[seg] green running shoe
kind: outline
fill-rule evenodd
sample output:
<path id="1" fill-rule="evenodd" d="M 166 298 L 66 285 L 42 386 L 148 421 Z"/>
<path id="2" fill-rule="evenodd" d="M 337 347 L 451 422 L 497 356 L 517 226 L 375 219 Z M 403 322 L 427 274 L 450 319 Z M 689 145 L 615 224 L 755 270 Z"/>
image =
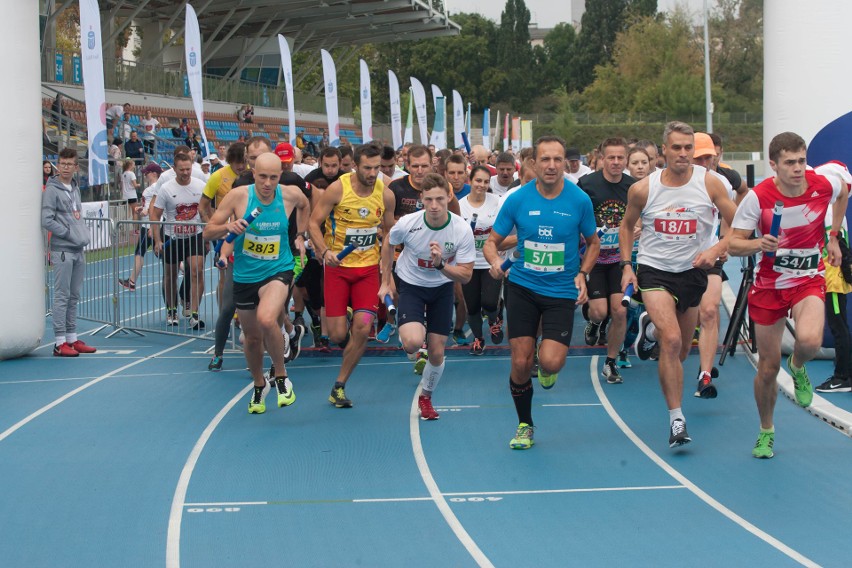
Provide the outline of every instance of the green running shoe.
<path id="1" fill-rule="evenodd" d="M 276 377 L 275 382 L 277 390 L 277 399 L 278 407 L 288 406 L 294 403 L 296 399 L 292 384 L 288 377 Z"/>
<path id="2" fill-rule="evenodd" d="M 760 431 L 757 441 L 752 451 L 753 458 L 768 459 L 774 456 L 773 448 L 774 442 L 774 432 L 766 432 Z"/>
<path id="3" fill-rule="evenodd" d="M 515 449 L 530 449 L 534 444 L 534 427 L 522 422 L 518 427 L 514 438 L 510 442 L 510 448 Z"/>
<path id="4" fill-rule="evenodd" d="M 263 387 L 254 386 L 254 388 L 248 407 L 248 412 L 251 414 L 261 414 L 266 411 L 265 398 L 271 388 L 270 383 L 267 381 Z"/>
<path id="5" fill-rule="evenodd" d="M 792 362 L 792 353 L 788 358 L 787 365 L 794 382 L 795 397 L 798 404 L 805 408 L 811 405 L 813 398 L 813 388 L 810 382 L 804 364 L 798 371 L 794 370 Z"/>
<path id="6" fill-rule="evenodd" d="M 558 377 L 558 373 L 550 374 L 544 374 L 539 366 L 537 373 L 538 380 L 543 389 L 548 389 L 552 388 L 555 384 Z"/>

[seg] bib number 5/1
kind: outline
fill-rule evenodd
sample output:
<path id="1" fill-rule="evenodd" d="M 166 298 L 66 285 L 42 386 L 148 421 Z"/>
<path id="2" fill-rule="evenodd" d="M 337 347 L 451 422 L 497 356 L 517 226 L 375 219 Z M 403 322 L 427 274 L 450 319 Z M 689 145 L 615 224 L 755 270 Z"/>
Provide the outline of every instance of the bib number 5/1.
<path id="1" fill-rule="evenodd" d="M 531 241 L 524 241 L 524 268 L 538 272 L 564 272 L 564 244 L 560 243 L 539 243 Z"/>

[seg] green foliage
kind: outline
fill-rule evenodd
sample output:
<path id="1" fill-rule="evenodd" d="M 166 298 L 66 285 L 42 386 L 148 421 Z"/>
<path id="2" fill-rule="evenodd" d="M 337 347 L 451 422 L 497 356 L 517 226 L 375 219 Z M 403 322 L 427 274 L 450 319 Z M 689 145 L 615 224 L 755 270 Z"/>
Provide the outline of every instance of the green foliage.
<path id="1" fill-rule="evenodd" d="M 719 98 L 714 94 L 715 108 L 720 111 L 759 111 L 762 107 L 763 67 L 763 0 L 719 0 L 717 9 L 710 18 L 711 71 L 714 83 L 722 89 Z"/>
<path id="2" fill-rule="evenodd" d="M 573 25 L 566 23 L 560 23 L 545 36 L 543 49 L 544 53 L 542 81 L 547 88 L 554 89 L 563 89 L 570 93 L 574 77 L 572 62 L 573 53 L 576 47 L 577 35 Z"/>

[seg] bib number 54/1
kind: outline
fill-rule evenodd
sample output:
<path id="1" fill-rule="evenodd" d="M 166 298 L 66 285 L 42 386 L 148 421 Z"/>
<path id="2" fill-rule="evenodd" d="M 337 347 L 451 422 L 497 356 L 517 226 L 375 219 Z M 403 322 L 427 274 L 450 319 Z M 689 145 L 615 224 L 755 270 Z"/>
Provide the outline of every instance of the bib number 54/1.
<path id="1" fill-rule="evenodd" d="M 817 274 L 819 270 L 820 251 L 814 247 L 810 249 L 778 249 L 773 264 L 773 270 L 778 273 L 796 276 L 812 276 Z"/>

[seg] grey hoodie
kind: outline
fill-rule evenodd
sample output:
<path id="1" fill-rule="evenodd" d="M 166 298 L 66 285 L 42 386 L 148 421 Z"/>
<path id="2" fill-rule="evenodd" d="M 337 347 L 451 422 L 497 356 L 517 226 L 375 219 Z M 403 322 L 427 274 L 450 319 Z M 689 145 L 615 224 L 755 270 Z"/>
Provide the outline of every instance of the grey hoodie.
<path id="1" fill-rule="evenodd" d="M 42 204 L 41 221 L 42 227 L 52 233 L 50 247 L 52 251 L 81 252 L 90 241 L 89 232 L 83 216 L 80 193 L 75 181 L 72 179 L 72 188 L 70 192 L 57 176 L 49 179 L 42 196 Z"/>

